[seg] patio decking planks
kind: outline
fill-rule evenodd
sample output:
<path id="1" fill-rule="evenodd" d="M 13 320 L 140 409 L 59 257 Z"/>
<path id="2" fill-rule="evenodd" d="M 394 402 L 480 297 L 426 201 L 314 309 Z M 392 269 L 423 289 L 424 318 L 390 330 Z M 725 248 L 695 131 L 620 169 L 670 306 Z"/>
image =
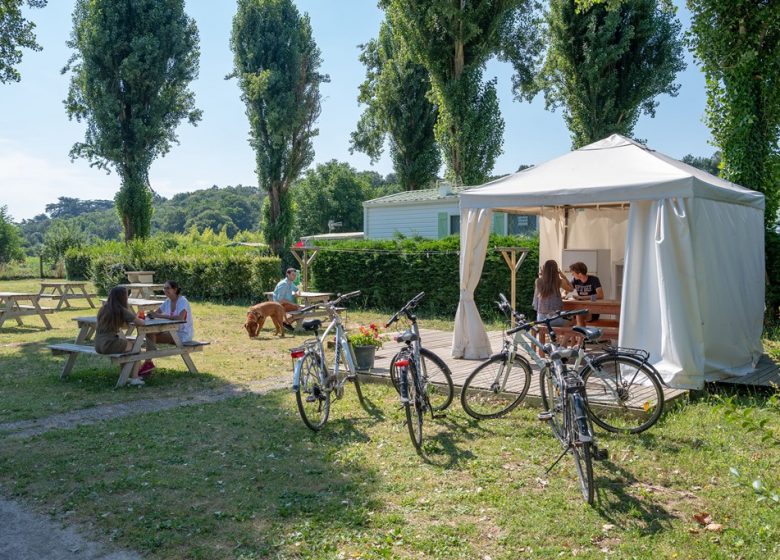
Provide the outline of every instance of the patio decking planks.
<path id="1" fill-rule="evenodd" d="M 736 376 L 723 379 L 716 381 L 718 383 L 755 386 L 780 387 L 780 370 L 771 358 L 765 354 L 763 354 L 753 372 L 744 376 Z"/>
<path id="2" fill-rule="evenodd" d="M 485 360 L 476 360 L 456 359 L 451 357 L 452 337 L 452 332 L 427 329 L 421 329 L 421 337 L 423 341 L 423 346 L 436 354 L 446 362 L 451 371 L 454 384 L 458 393 L 468 375 Z M 393 342 L 385 344 L 376 354 L 375 366 L 365 377 L 379 381 L 389 381 L 389 369 L 390 361 L 395 354 L 402 346 Z M 528 394 L 524 402 L 533 405 L 541 404 L 538 369 L 531 360 L 533 374 Z M 663 388 L 666 406 L 670 406 L 678 400 L 686 396 L 689 391 L 667 388 Z M 502 344 L 502 331 L 492 331 L 487 333 L 494 353 L 500 351 Z M 632 408 L 629 402 L 629 408 L 641 409 L 641 397 Z M 509 390 L 513 389 L 510 385 Z"/>

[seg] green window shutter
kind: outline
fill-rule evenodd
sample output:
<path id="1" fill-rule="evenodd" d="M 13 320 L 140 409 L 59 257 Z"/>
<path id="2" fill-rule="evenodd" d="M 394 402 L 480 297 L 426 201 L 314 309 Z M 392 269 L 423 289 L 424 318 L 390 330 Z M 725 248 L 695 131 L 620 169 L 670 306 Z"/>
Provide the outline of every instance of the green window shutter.
<path id="1" fill-rule="evenodd" d="M 505 233 L 504 229 L 505 223 L 505 214 L 503 213 L 494 212 L 492 222 L 492 233 L 499 235 L 504 235 Z"/>
<path id="2" fill-rule="evenodd" d="M 447 236 L 449 232 L 448 231 L 448 212 L 438 212 L 438 238 L 442 238 Z"/>

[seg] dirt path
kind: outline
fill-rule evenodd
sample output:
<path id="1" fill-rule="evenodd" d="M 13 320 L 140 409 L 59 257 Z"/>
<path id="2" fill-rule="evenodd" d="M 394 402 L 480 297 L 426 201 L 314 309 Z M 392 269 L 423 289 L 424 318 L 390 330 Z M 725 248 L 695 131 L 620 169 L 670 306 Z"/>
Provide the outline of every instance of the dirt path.
<path id="1" fill-rule="evenodd" d="M 44 433 L 53 429 L 66 429 L 132 415 L 155 412 L 179 407 L 212 403 L 249 394 L 262 394 L 289 386 L 290 380 L 288 375 L 260 380 L 243 387 L 231 386 L 189 395 L 185 397 L 153 398 L 99 406 L 50 416 L 34 420 L 9 422 L 0 425 L 0 434 L 10 438 L 25 438 Z"/>

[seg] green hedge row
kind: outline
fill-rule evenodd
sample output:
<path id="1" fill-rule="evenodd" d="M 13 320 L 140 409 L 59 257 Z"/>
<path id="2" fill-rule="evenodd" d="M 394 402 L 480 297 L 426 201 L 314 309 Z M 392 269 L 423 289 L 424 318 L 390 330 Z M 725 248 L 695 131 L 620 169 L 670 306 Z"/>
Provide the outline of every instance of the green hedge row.
<path id="1" fill-rule="evenodd" d="M 104 296 L 110 288 L 118 284 L 127 282 L 126 271 L 143 270 L 155 270 L 155 281 L 160 282 L 170 279 L 179 282 L 184 293 L 190 298 L 224 302 L 253 302 L 265 300 L 263 292 L 272 290 L 281 277 L 280 260 L 276 257 L 260 256 L 253 248 L 237 247 L 204 247 L 181 250 L 150 248 L 145 252 L 137 246 L 126 246 L 120 243 L 109 243 L 80 249 L 70 249 L 65 256 L 68 279 L 89 279 L 94 282 L 99 293 Z"/>
<path id="2" fill-rule="evenodd" d="M 317 290 L 344 293 L 358 289 L 362 291 L 364 306 L 395 311 L 420 291 L 426 291 L 426 296 L 419 308 L 443 316 L 454 316 L 459 300 L 459 236 L 452 236 L 438 240 L 346 241 L 321 244 L 319 253 L 312 263 L 313 283 Z M 494 303 L 500 291 L 510 297 L 511 283 L 510 271 L 500 252 L 493 248 L 511 246 L 528 247 L 531 251 L 517 273 L 517 307 L 521 312 L 530 313 L 533 294 L 533 284 L 538 272 L 538 239 L 506 236 L 491 236 L 481 279 L 475 293 L 475 301 L 481 314 L 488 316 L 497 315 L 497 309 Z"/>
<path id="3" fill-rule="evenodd" d="M 780 322 L 780 234 L 773 231 L 767 231 L 765 235 L 765 264 L 767 275 L 767 281 L 765 299 L 766 304 L 765 319 L 770 322 L 775 323 Z"/>

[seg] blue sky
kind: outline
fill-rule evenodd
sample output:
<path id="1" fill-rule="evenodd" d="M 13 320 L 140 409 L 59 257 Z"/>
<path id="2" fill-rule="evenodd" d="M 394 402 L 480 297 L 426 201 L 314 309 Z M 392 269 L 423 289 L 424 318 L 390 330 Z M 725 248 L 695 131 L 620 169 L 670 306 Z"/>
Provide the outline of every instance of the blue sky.
<path id="1" fill-rule="evenodd" d="M 0 85 L 0 205 L 5 204 L 16 221 L 44 212 L 45 205 L 64 195 L 84 199 L 112 199 L 119 185 L 118 176 L 91 167 L 83 160 L 70 161 L 68 154 L 73 143 L 83 140 L 84 125 L 67 119 L 62 101 L 67 95 L 68 77 L 59 73 L 71 54 L 65 44 L 71 29 L 72 0 L 51 0 L 45 9 L 25 11 L 37 25 L 38 42 L 45 48 L 42 52 L 24 52 L 21 83 Z M 195 19 L 199 29 L 201 50 L 200 76 L 191 86 L 196 95 L 196 105 L 205 112 L 199 126 L 180 125 L 178 132 L 180 144 L 151 166 L 150 179 L 153 188 L 163 196 L 219 185 L 256 185 L 254 153 L 247 144 L 248 125 L 236 80 L 223 80 L 233 67 L 228 41 L 236 3 L 223 0 L 190 0 L 185 3 L 188 14 Z M 358 86 L 364 78 L 364 69 L 358 60 L 358 46 L 376 35 L 383 15 L 373 0 L 296 0 L 300 11 L 309 13 L 323 60 L 322 70 L 330 76 L 331 82 L 322 86 L 322 114 L 318 122 L 320 134 L 315 140 L 315 164 L 334 159 L 348 162 L 358 170 L 372 169 L 384 175 L 393 171 L 387 156 L 372 167 L 364 154 L 349 154 L 349 138 L 362 110 L 356 100 Z M 520 164 L 538 164 L 570 150 L 570 138 L 560 112 L 546 112 L 540 95 L 532 104 L 513 101 L 511 93 L 511 68 L 494 60 L 488 64 L 484 78 L 497 77 L 502 114 L 505 121 L 504 154 L 497 159 L 494 174 L 514 172 Z M 646 139 L 651 147 L 678 159 L 689 153 L 709 156 L 713 151 L 710 132 L 702 122 L 706 100 L 703 75 L 687 54 L 688 69 L 677 78 L 682 87 L 677 98 L 662 96 L 655 120 L 643 115 L 635 129 L 635 137 Z M 681 0 L 675 0 L 684 30 L 690 17 Z"/>

